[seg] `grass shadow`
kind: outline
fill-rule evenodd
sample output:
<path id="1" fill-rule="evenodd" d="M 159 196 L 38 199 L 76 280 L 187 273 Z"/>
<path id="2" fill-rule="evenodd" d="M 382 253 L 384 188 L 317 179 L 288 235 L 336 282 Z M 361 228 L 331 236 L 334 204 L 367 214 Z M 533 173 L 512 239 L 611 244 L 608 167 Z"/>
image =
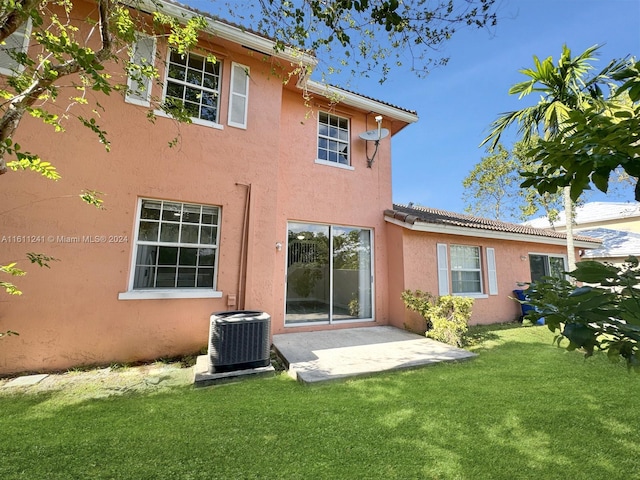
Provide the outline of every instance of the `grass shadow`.
<path id="1" fill-rule="evenodd" d="M 330 478 L 400 479 L 414 478 L 573 479 L 601 478 L 625 480 L 640 470 L 640 435 L 633 406 L 640 395 L 640 381 L 633 381 L 622 367 L 609 364 L 603 356 L 585 361 L 580 354 L 551 346 L 552 333 L 543 327 L 523 328 L 516 325 L 502 325 L 493 330 L 474 326 L 474 332 L 492 346 L 474 361 L 439 365 L 308 388 L 283 375 L 200 389 L 184 386 L 149 392 L 133 392 L 53 406 L 52 392 L 31 396 L 0 397 L 0 410 L 5 411 L 0 455 L 11 460 L 0 464 L 0 478 L 135 478 L 139 479 Z"/>
<path id="2" fill-rule="evenodd" d="M 475 349 L 484 349 L 494 347 L 501 337 L 499 332 L 522 328 L 523 326 L 521 322 L 507 322 L 509 323 L 486 325 L 476 325 L 469 327 L 464 339 L 464 348 Z"/>

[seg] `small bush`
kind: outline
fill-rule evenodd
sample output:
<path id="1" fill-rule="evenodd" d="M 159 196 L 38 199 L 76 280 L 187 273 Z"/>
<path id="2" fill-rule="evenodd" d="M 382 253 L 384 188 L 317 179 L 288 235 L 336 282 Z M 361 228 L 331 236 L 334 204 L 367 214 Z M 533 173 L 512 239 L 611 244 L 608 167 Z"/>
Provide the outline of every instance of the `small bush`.
<path id="1" fill-rule="evenodd" d="M 417 312 L 425 319 L 427 326 L 426 336 L 435 340 L 459 347 L 464 344 L 464 336 L 468 329 L 468 323 L 472 311 L 473 299 L 471 298 L 447 295 L 438 297 L 427 292 L 406 290 L 402 294 L 403 301 L 408 309 Z"/>

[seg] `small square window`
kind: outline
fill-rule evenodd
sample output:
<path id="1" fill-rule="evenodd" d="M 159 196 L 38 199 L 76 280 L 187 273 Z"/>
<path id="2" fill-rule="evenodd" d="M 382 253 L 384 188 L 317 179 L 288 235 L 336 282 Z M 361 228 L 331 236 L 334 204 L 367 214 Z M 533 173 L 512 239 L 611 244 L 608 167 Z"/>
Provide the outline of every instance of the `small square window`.
<path id="1" fill-rule="evenodd" d="M 349 150 L 349 141 L 350 137 L 349 128 L 349 120 L 341 117 L 324 112 L 320 112 L 318 118 L 318 144 L 317 157 L 319 160 L 331 162 L 343 165 L 350 165 Z"/>

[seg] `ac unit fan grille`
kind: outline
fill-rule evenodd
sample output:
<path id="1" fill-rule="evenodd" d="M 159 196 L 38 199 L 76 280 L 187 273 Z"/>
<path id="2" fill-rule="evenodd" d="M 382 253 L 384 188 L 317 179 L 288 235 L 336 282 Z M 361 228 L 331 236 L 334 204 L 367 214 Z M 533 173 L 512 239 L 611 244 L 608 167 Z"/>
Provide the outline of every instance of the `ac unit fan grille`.
<path id="1" fill-rule="evenodd" d="M 210 364 L 212 373 L 268 366 L 270 362 L 270 317 L 264 314 L 264 318 L 253 318 L 234 321 L 219 320 L 214 318 L 211 322 L 211 331 L 209 347 Z"/>

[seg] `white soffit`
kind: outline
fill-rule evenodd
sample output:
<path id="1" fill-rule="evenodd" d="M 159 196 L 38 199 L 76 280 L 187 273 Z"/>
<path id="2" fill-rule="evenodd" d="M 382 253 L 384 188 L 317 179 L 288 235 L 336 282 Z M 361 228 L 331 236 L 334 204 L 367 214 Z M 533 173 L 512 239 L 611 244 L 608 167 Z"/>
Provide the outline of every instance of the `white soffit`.
<path id="1" fill-rule="evenodd" d="M 353 93 L 334 86 L 315 81 L 308 79 L 304 79 L 301 83 L 300 88 L 305 87 L 309 92 L 331 98 L 338 98 L 340 103 L 372 112 L 410 124 L 418 121 L 418 115 L 414 113 Z"/>
<path id="2" fill-rule="evenodd" d="M 271 40 L 256 34 L 211 18 L 206 12 L 197 12 L 173 2 L 146 0 L 121 0 L 121 2 L 129 7 L 149 13 L 159 10 L 177 19 L 187 20 L 199 15 L 205 17 L 208 27 L 204 31 L 215 36 L 238 44 L 268 55 L 272 55 L 296 63 L 301 63 L 314 67 L 318 62 L 315 57 L 287 47 L 282 51 L 275 51 L 275 43 Z"/>

